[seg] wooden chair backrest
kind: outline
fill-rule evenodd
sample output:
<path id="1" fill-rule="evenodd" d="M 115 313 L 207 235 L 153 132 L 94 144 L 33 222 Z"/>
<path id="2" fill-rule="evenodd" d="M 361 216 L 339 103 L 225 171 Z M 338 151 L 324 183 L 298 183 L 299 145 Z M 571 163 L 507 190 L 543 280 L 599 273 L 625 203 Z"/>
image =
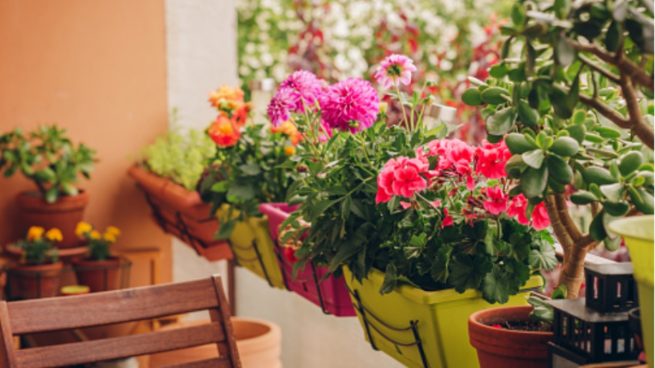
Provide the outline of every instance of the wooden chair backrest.
<path id="1" fill-rule="evenodd" d="M 223 367 L 241 367 L 231 323 L 229 309 L 219 275 L 209 278 L 189 282 L 142 287 L 77 296 L 61 297 L 11 302 L 0 301 L 0 367 L 17 368 L 41 368 L 90 363 L 181 349 L 215 343 L 219 353 L 218 358 L 175 366 L 180 368 Z M 144 320 L 208 309 L 211 319 L 211 323 L 178 329 L 41 347 L 18 349 L 14 347 L 13 338 L 20 335 Z"/>

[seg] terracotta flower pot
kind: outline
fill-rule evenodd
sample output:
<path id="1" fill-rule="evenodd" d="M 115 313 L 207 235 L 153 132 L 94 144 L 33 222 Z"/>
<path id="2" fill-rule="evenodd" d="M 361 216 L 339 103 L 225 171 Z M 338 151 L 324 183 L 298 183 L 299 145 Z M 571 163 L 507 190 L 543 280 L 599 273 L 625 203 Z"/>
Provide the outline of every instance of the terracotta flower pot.
<path id="1" fill-rule="evenodd" d="M 64 265 L 60 262 L 50 264 L 32 265 L 18 265 L 10 269 L 8 273 L 9 285 L 8 296 L 12 299 L 28 299 L 50 297 L 58 295 L 60 284 L 61 272 Z"/>
<path id="2" fill-rule="evenodd" d="M 167 179 L 156 175 L 139 166 L 135 165 L 130 168 L 128 173 L 139 185 L 146 195 L 147 200 L 152 210 L 154 219 L 164 231 L 176 237 L 194 249 L 199 254 L 212 261 L 232 258 L 232 254 L 226 242 L 215 240 L 214 236 L 219 228 L 219 223 L 216 218 L 211 212 L 211 205 L 204 203 L 197 192 L 189 190 Z"/>
<path id="3" fill-rule="evenodd" d="M 269 322 L 257 319 L 233 317 L 231 320 L 237 343 L 241 363 L 243 368 L 281 368 L 281 332 L 278 326 Z M 205 345 L 197 347 L 152 355 L 150 359 L 150 367 L 154 368 L 171 365 L 186 363 L 199 360 L 217 357 L 217 350 L 215 345 Z M 168 330 L 207 322 L 205 321 L 194 321 L 165 327 L 161 330 Z"/>
<path id="4" fill-rule="evenodd" d="M 57 228 L 62 231 L 63 241 L 56 244 L 59 248 L 67 248 L 79 246 L 82 242 L 75 234 L 76 225 L 83 220 L 84 212 L 89 200 L 88 194 L 83 191 L 74 196 L 62 196 L 55 203 L 49 204 L 42 197 L 40 193 L 31 191 L 26 191 L 18 194 L 17 201 L 20 213 L 20 225 L 22 234 L 26 233 L 30 226 L 40 226 L 48 229 L 53 228 Z"/>
<path id="5" fill-rule="evenodd" d="M 120 289 L 122 280 L 121 266 L 121 259 L 116 257 L 112 257 L 101 261 L 87 259 L 74 261 L 73 264 L 78 283 L 89 287 L 90 292 L 96 292 Z"/>
<path id="6" fill-rule="evenodd" d="M 469 319 L 468 324 L 470 341 L 471 345 L 477 349 L 478 359 L 481 368 L 548 368 L 548 342 L 553 339 L 553 332 L 537 331 L 509 330 L 510 329 L 491 327 L 490 325 L 507 321 L 528 321 L 532 306 L 520 306 L 518 307 L 502 307 L 486 309 L 472 314 Z"/>

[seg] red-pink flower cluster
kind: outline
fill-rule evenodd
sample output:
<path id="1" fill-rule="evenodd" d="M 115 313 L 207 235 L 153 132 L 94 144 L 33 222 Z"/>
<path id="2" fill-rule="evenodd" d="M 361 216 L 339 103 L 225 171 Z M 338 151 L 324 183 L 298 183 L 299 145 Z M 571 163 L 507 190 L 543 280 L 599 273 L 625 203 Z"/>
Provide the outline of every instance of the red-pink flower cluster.
<path id="1" fill-rule="evenodd" d="M 457 197 L 466 202 L 461 211 L 462 217 L 467 221 L 476 220 L 485 210 L 489 215 L 498 216 L 504 213 L 515 218 L 520 224 L 531 225 L 538 230 L 546 228 L 550 223 L 545 205 L 540 203 L 533 207 L 529 219 L 527 214 L 528 200 L 521 194 L 511 199 L 507 191 L 505 166 L 511 155 L 504 142 L 493 144 L 485 142 L 480 147 L 473 147 L 458 139 L 433 140 L 417 150 L 416 158 L 400 157 L 389 160 L 380 171 L 377 181 L 378 189 L 375 203 L 387 203 L 394 197 L 402 197 L 403 208 L 412 207 L 408 201 L 416 201 L 418 195 L 427 190 L 447 190 L 441 199 L 432 200 L 431 205 L 436 208 L 442 207 L 442 227 L 451 226 L 454 221 L 446 206 L 441 203 Z M 430 195 L 420 197 L 424 199 Z"/>

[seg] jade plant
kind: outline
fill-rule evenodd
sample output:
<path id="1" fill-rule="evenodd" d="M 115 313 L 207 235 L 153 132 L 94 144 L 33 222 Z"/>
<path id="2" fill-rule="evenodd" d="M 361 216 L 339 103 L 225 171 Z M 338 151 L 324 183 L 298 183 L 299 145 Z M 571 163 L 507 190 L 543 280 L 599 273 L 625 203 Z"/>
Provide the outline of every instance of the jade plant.
<path id="1" fill-rule="evenodd" d="M 486 81 L 472 80 L 477 85 L 463 94 L 463 101 L 471 105 L 485 105 L 486 127 L 489 141 L 505 141 L 512 155 L 506 166 L 507 174 L 520 182 L 511 192 L 512 196 L 525 196 L 529 201 L 528 211 L 544 202 L 552 224 L 552 229 L 564 252 L 560 286 L 569 298 L 577 298 L 583 279 L 584 260 L 588 251 L 602 243 L 610 250 L 618 249 L 620 238 L 607 230 L 606 225 L 616 218 L 653 213 L 653 167 L 652 160 L 653 138 L 652 116 L 653 76 L 653 8 L 650 2 L 631 0 L 601 1 L 578 1 L 557 0 L 550 2 L 517 1 L 512 10 L 512 23 L 502 28 L 506 38 L 500 63 L 490 69 L 490 77 Z M 594 218 L 587 227 L 574 222 L 571 203 L 585 208 Z"/>
<path id="2" fill-rule="evenodd" d="M 92 171 L 95 159 L 95 151 L 82 144 L 76 145 L 68 138 L 64 129 L 53 126 L 43 126 L 27 134 L 19 129 L 0 135 L 0 169 L 7 178 L 19 171 L 27 178 L 33 181 L 46 202 L 54 203 L 62 196 L 73 196 L 79 193 L 78 181 L 80 176 L 89 179 Z"/>
<path id="3" fill-rule="evenodd" d="M 169 132 L 159 138 L 144 150 L 144 163 L 149 170 L 158 175 L 167 178 L 189 190 L 194 190 L 204 171 L 211 159 L 215 154 L 216 150 L 214 142 L 202 131 L 190 129 L 186 135 L 176 131 Z"/>
<path id="4" fill-rule="evenodd" d="M 17 246 L 23 250 L 21 258 L 22 262 L 28 265 L 39 265 L 47 263 L 55 263 L 58 259 L 58 252 L 54 244 L 63 240 L 62 232 L 56 228 L 52 228 L 46 231 L 44 228 L 37 226 L 33 226 L 29 228 L 25 239 L 18 240 Z"/>

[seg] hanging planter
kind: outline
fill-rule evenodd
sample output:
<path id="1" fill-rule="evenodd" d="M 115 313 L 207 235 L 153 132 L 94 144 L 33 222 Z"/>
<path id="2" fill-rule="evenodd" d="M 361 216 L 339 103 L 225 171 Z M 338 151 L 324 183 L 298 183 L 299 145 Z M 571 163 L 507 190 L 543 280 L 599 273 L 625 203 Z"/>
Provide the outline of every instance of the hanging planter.
<path id="1" fill-rule="evenodd" d="M 268 282 L 271 287 L 284 289 L 285 285 L 281 269 L 278 263 L 273 241 L 268 231 L 268 222 L 265 218 L 255 217 L 249 217 L 243 220 L 237 219 L 238 215 L 237 210 L 230 210 L 229 205 L 224 205 L 218 210 L 217 214 L 219 221 L 224 221 L 232 216 L 234 223 L 229 239 L 229 244 L 233 255 L 238 265 L 247 269 Z"/>
<path id="2" fill-rule="evenodd" d="M 482 310 L 471 315 L 468 322 L 468 330 L 471 344 L 477 351 L 478 360 L 481 368 L 548 368 L 548 342 L 553 339 L 553 333 L 549 331 L 522 329 L 518 327 L 511 329 L 505 328 L 506 324 L 518 325 L 529 321 L 532 306 L 518 306 L 516 307 L 501 307 Z"/>
<path id="3" fill-rule="evenodd" d="M 135 165 L 130 168 L 128 173 L 138 184 L 143 191 L 152 211 L 153 217 L 162 230 L 176 237 L 192 248 L 200 255 L 211 261 L 233 258 L 226 241 L 215 240 L 214 236 L 219 228 L 219 223 L 216 218 L 211 212 L 211 205 L 204 203 L 197 192 L 188 190 L 181 186 L 169 180 L 151 173 L 140 166 Z"/>
<path id="4" fill-rule="evenodd" d="M 362 282 L 356 280 L 348 268 L 344 266 L 344 276 L 351 294 L 352 300 L 367 340 L 375 350 L 380 350 L 409 367 L 445 368 L 450 367 L 478 367 L 475 351 L 469 343 L 467 324 L 468 318 L 473 313 L 490 307 L 489 303 L 484 301 L 480 293 L 474 290 L 468 290 L 461 294 L 452 289 L 436 291 L 425 291 L 409 285 L 403 285 L 386 294 L 381 294 L 379 290 L 383 284 L 384 274 L 377 270 L 372 270 Z M 541 277 L 533 276 L 523 287 L 522 291 L 510 297 L 507 306 L 525 305 L 528 291 L 542 286 Z"/>
<path id="5" fill-rule="evenodd" d="M 290 206 L 285 203 L 269 203 L 260 205 L 260 212 L 266 216 L 268 220 L 269 230 L 272 238 L 276 244 L 275 249 L 284 278 L 288 290 L 296 293 L 302 297 L 319 306 L 324 313 L 337 316 L 354 316 L 355 312 L 346 287 L 345 281 L 342 275 L 338 276 L 332 275 L 325 277 L 328 273 L 327 268 L 309 263 L 297 271 L 294 278 L 293 268 L 296 261 L 294 256 L 285 251 L 284 247 L 280 246 L 278 242 L 280 225 L 288 218 L 289 214 L 295 210 L 294 206 Z"/>

